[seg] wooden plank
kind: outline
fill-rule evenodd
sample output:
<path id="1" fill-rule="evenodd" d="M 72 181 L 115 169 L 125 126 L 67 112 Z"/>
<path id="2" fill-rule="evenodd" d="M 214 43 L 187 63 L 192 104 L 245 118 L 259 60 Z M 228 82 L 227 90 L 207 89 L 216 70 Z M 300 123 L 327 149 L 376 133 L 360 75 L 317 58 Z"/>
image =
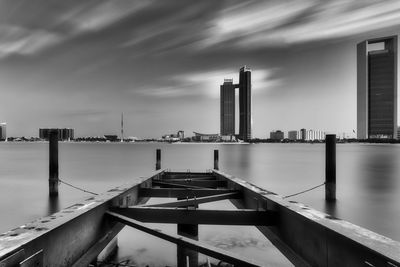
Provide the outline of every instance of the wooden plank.
<path id="1" fill-rule="evenodd" d="M 196 198 L 202 197 L 221 194 L 238 192 L 237 190 L 223 189 L 198 189 L 184 188 L 186 189 L 178 188 L 140 188 L 139 193 L 139 197 L 148 197 L 171 198 L 191 198 L 198 197 Z"/>
<path id="2" fill-rule="evenodd" d="M 214 258 L 216 258 L 235 265 L 235 266 L 252 267 L 268 266 L 262 263 L 258 263 L 252 260 L 246 258 L 218 248 L 192 239 L 177 235 L 171 234 L 167 234 L 158 229 L 154 229 L 147 226 L 140 222 L 117 213 L 111 212 L 105 213 L 115 220 L 142 231 L 165 240 L 176 244 L 179 246 L 183 246 Z"/>
<path id="3" fill-rule="evenodd" d="M 267 226 L 276 224 L 277 218 L 276 213 L 271 211 L 263 211 L 247 210 L 243 209 L 239 210 L 214 210 L 192 209 L 163 208 L 147 207 L 131 207 L 129 208 L 112 208 L 111 210 L 114 212 L 142 222 L 159 223 L 188 224 L 200 224 L 223 225 L 260 225 Z"/>
<path id="4" fill-rule="evenodd" d="M 195 198 L 180 200 L 172 202 L 163 203 L 148 205 L 139 206 L 142 207 L 179 207 L 196 206 L 199 204 L 217 201 L 228 199 L 237 198 L 241 197 L 239 192 L 234 192 L 232 193 L 228 193 L 216 195 L 197 198 Z"/>
<path id="5" fill-rule="evenodd" d="M 181 185 L 194 187 L 203 188 L 211 188 L 226 187 L 227 183 L 226 181 L 218 180 L 196 180 L 186 179 L 182 180 L 176 179 L 172 182 L 170 182 L 167 180 L 165 180 L 169 182 L 165 182 L 163 183 L 167 183 L 177 185 Z M 160 182 L 158 181 L 153 181 L 153 183 L 157 184 Z"/>

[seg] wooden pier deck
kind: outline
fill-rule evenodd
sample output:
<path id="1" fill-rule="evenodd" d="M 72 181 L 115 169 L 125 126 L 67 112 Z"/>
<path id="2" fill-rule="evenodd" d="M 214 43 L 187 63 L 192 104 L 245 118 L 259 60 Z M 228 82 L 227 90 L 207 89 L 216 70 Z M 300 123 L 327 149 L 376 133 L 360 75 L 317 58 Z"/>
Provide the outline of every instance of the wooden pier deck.
<path id="1" fill-rule="evenodd" d="M 0 235 L 0 267 L 21 266 L 86 266 L 95 261 L 100 252 L 107 247 L 125 225 L 130 226 L 176 244 L 183 249 L 184 260 L 178 260 L 178 266 L 185 266 L 186 262 L 196 262 L 196 251 L 238 266 L 269 266 L 268 262 L 260 263 L 206 244 L 196 239 L 196 227 L 200 224 L 225 225 L 251 225 L 256 227 L 296 266 L 400 266 L 400 243 L 350 223 L 317 211 L 299 203 L 288 201 L 276 194 L 214 169 L 206 172 L 174 172 L 161 170 L 140 181 L 115 188 L 64 209 L 54 214 L 16 228 Z M 209 210 L 198 208 L 201 204 L 225 199 L 231 201 L 238 210 Z M 181 235 L 171 235 L 149 227 L 146 222 L 176 224 L 181 227 Z M 167 202 L 151 205 L 145 205 L 149 198 L 172 198 Z"/>

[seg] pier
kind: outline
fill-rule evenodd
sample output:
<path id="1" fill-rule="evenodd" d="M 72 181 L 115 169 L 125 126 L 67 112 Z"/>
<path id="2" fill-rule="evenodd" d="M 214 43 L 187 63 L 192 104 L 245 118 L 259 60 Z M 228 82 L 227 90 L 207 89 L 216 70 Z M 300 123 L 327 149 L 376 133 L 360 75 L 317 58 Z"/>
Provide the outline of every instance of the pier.
<path id="1" fill-rule="evenodd" d="M 132 227 L 177 245 L 177 266 L 198 266 L 198 252 L 236 266 L 269 266 L 268 262 L 258 262 L 210 245 L 198 240 L 198 225 L 238 225 L 255 226 L 294 266 L 400 266 L 400 243 L 351 223 L 313 209 L 295 201 L 289 201 L 281 196 L 219 170 L 219 152 L 214 150 L 214 169 L 202 172 L 178 172 L 161 169 L 161 150 L 156 150 L 156 171 L 139 181 L 111 189 L 101 194 L 93 196 L 51 215 L 23 225 L 0 235 L 0 267 L 23 266 L 82 266 L 95 265 L 99 258 L 111 253 L 117 249 L 117 235 L 124 226 Z M 335 169 L 331 161 L 335 156 L 334 150 L 327 153 L 327 180 L 325 184 L 330 183 L 326 201 L 334 201 Z M 199 205 L 220 200 L 228 200 L 238 209 L 222 210 L 203 209 Z M 178 234 L 170 234 L 151 227 L 145 223 L 177 224 Z M 167 201 L 156 204 L 146 204 L 150 198 L 167 198 Z M 327 150 L 334 148 L 334 144 L 327 142 Z"/>

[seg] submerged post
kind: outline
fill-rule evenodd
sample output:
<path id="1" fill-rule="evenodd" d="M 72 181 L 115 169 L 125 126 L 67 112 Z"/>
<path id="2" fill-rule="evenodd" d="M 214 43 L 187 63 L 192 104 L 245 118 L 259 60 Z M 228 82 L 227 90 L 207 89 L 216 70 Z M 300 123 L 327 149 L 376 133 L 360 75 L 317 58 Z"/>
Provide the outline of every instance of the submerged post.
<path id="1" fill-rule="evenodd" d="M 215 170 L 219 170 L 219 150 L 214 150 L 214 168 Z"/>
<path id="2" fill-rule="evenodd" d="M 48 131 L 49 145 L 49 192 L 50 196 L 58 196 L 59 171 L 58 164 L 58 130 L 56 129 L 52 129 Z"/>
<path id="3" fill-rule="evenodd" d="M 325 184 L 325 197 L 326 201 L 335 201 L 336 199 L 336 135 L 332 134 L 328 134 L 330 135 L 326 135 L 325 141 L 326 143 L 326 168 L 325 173 L 326 177 Z"/>
<path id="4" fill-rule="evenodd" d="M 156 170 L 160 170 L 161 168 L 161 149 L 157 149 L 156 152 Z"/>

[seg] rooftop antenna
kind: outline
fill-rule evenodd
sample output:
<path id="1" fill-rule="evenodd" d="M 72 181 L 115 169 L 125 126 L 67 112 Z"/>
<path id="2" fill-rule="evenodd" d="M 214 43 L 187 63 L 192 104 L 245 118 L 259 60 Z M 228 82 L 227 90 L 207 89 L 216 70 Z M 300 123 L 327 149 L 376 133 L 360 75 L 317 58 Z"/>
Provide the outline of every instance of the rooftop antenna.
<path id="1" fill-rule="evenodd" d="M 124 140 L 124 136 L 123 123 L 123 113 L 121 113 L 121 142 L 125 141 Z"/>

